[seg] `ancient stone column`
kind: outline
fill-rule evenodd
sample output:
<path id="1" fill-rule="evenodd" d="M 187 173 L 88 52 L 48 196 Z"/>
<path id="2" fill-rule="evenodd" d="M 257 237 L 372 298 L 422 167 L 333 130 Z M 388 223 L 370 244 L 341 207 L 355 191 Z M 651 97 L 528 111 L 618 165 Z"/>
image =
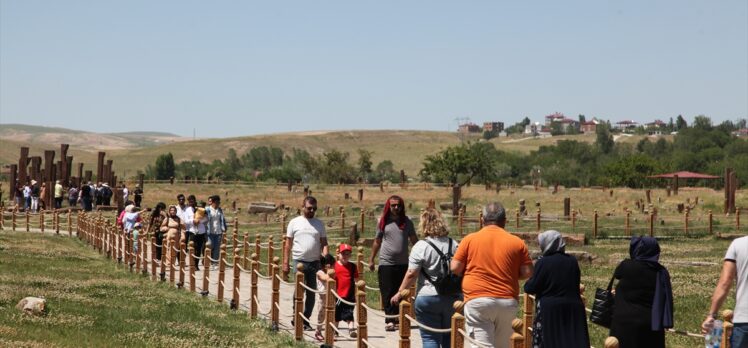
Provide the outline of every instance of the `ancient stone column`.
<path id="1" fill-rule="evenodd" d="M 101 151 L 99 153 L 98 151 L 97 168 L 97 181 L 103 181 L 104 173 L 104 162 L 106 153 Z"/>
<path id="2" fill-rule="evenodd" d="M 18 180 L 21 184 L 25 184 L 28 180 L 27 169 L 29 158 L 28 160 L 29 148 L 27 147 L 21 147 L 19 160 L 18 167 Z"/>

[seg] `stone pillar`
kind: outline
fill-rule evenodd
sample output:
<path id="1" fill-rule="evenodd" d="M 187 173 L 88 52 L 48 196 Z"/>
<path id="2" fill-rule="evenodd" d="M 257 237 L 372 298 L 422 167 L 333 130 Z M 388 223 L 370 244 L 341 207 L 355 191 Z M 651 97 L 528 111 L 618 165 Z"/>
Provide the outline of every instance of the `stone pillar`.
<path id="1" fill-rule="evenodd" d="M 92 180 L 92 176 L 93 174 L 91 170 L 87 170 L 86 169 L 84 178 L 82 182 L 87 184 L 87 183 Z"/>
<path id="2" fill-rule="evenodd" d="M 15 197 L 15 187 L 16 183 L 18 180 L 18 165 L 16 164 L 11 164 L 10 166 L 10 170 L 9 185 L 10 183 L 9 192 L 9 196 L 11 199 Z"/>
<path id="3" fill-rule="evenodd" d="M 673 194 L 677 196 L 678 194 L 679 184 L 679 180 L 678 175 L 674 175 L 673 178 Z"/>
<path id="4" fill-rule="evenodd" d="M 61 165 L 60 170 L 58 170 L 58 178 L 64 186 L 69 179 L 70 173 L 69 169 L 70 169 L 68 161 L 73 158 L 66 156 L 69 148 L 69 144 L 61 144 L 61 149 L 60 153 L 61 159 L 62 164 Z"/>
<path id="5" fill-rule="evenodd" d="M 34 156 L 30 158 L 31 163 L 31 167 L 28 173 L 28 176 L 32 179 L 40 182 L 42 181 L 40 169 L 41 171 L 41 168 L 42 158 L 38 156 Z"/>
<path id="6" fill-rule="evenodd" d="M 99 153 L 98 151 L 97 170 L 97 180 L 101 182 L 104 175 L 104 162 L 106 153 L 101 151 Z"/>
<path id="7" fill-rule="evenodd" d="M 83 177 L 83 172 L 84 164 L 82 163 L 78 163 L 77 177 L 79 181 L 79 184 Z"/>
<path id="8" fill-rule="evenodd" d="M 66 170 L 65 177 L 62 179 L 64 180 L 63 185 L 67 187 L 67 186 L 71 180 L 72 174 L 72 168 L 73 156 L 67 156 L 66 159 L 66 167 L 65 172 Z"/>
<path id="9" fill-rule="evenodd" d="M 452 216 L 457 216 L 460 208 L 459 203 L 461 195 L 461 187 L 457 184 L 456 183 L 453 187 Z"/>
<path id="10" fill-rule="evenodd" d="M 27 169 L 29 158 L 28 160 L 29 148 L 27 147 L 21 147 L 19 160 L 18 167 L 18 180 L 22 185 L 26 183 L 28 179 Z"/>

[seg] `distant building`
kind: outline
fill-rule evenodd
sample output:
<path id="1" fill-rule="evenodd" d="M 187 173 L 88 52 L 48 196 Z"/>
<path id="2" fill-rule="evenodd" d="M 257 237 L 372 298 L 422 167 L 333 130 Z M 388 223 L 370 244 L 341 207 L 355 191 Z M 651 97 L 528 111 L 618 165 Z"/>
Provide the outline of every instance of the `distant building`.
<path id="1" fill-rule="evenodd" d="M 566 118 L 562 113 L 556 112 L 555 113 L 545 116 L 545 126 L 551 127 L 550 126 L 555 122 L 559 122 L 565 119 Z"/>
<path id="2" fill-rule="evenodd" d="M 481 131 L 481 127 L 473 123 L 464 123 L 466 124 L 459 125 L 458 128 L 458 132 L 461 133 L 465 134 L 476 133 L 480 133 Z"/>
<path id="3" fill-rule="evenodd" d="M 661 120 L 658 119 L 654 121 L 649 123 L 646 123 L 646 127 L 649 128 L 662 128 L 666 126 L 667 124 Z"/>
<path id="4" fill-rule="evenodd" d="M 502 122 L 484 122 L 483 127 L 483 131 L 486 132 L 496 132 L 496 133 L 500 132 L 504 130 L 504 123 Z"/>
<path id="5" fill-rule="evenodd" d="M 588 121 L 580 124 L 580 131 L 583 133 L 595 133 L 598 123 L 593 120 L 594 121 Z"/>
<path id="6" fill-rule="evenodd" d="M 537 135 L 539 131 L 541 131 L 542 128 L 539 122 L 531 122 L 531 123 L 525 126 L 524 134 L 533 135 Z"/>
<path id="7" fill-rule="evenodd" d="M 614 128 L 623 131 L 625 131 L 633 129 L 639 126 L 639 125 L 636 121 L 630 120 L 625 120 L 617 122 L 616 121 Z"/>
<path id="8" fill-rule="evenodd" d="M 748 128 L 744 128 L 732 132 L 733 135 L 739 137 L 748 137 Z"/>

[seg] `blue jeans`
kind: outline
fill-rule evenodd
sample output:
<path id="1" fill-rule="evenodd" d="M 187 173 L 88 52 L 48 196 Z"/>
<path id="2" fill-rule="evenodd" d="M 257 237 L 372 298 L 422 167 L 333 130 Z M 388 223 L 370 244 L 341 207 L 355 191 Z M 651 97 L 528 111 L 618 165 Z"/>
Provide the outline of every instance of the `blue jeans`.
<path id="1" fill-rule="evenodd" d="M 211 243 L 211 253 L 210 257 L 214 260 L 219 260 L 220 254 L 220 248 L 222 240 L 223 235 L 221 234 L 208 234 L 208 237 Z M 213 265 L 217 264 L 217 262 L 212 262 Z"/>
<path id="2" fill-rule="evenodd" d="M 735 323 L 733 329 L 731 337 L 730 338 L 732 348 L 748 348 L 748 323 Z"/>
<path id="3" fill-rule="evenodd" d="M 427 326 L 439 329 L 445 329 L 450 328 L 451 322 L 451 318 L 454 313 L 453 303 L 461 298 L 457 296 L 425 296 L 421 295 L 416 297 L 414 308 L 417 320 Z M 427 330 L 421 329 L 420 332 L 423 348 L 450 348 L 450 333 L 434 333 Z"/>
<path id="4" fill-rule="evenodd" d="M 303 272 L 305 285 L 313 289 L 317 289 L 316 276 L 317 271 L 320 270 L 321 265 L 320 261 L 315 261 L 309 262 L 298 260 L 293 260 L 291 269 L 294 275 L 298 263 L 303 264 L 304 268 Z M 305 289 L 304 311 L 303 312 L 305 318 L 311 318 L 315 303 L 315 293 Z M 312 325 L 308 322 L 306 322 L 307 325 Z M 296 313 L 295 308 L 294 309 L 294 313 Z"/>

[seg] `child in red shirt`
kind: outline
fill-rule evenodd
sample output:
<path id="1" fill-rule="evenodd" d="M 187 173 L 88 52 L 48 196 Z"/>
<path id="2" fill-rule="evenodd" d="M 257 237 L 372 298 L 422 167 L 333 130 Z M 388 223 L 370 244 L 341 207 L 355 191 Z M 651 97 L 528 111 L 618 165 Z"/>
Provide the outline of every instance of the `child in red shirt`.
<path id="1" fill-rule="evenodd" d="M 335 264 L 335 278 L 337 286 L 336 292 L 342 298 L 349 302 L 355 302 L 355 290 L 356 292 L 355 282 L 358 277 L 357 267 L 351 262 L 352 248 L 349 244 L 341 243 L 338 249 L 338 260 Z M 356 329 L 354 325 L 353 306 L 337 300 L 335 310 L 335 315 L 336 327 L 338 322 L 343 321 L 348 323 L 350 337 L 355 338 L 357 335 Z"/>

